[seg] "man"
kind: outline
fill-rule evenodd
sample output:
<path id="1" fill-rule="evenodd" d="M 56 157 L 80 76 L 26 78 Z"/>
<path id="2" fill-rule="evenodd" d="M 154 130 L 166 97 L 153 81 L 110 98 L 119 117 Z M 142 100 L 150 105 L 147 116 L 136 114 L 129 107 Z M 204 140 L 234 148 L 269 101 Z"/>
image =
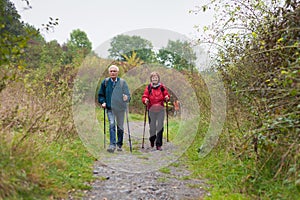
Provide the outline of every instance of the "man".
<path id="1" fill-rule="evenodd" d="M 127 104 L 130 99 L 130 94 L 128 86 L 125 80 L 118 77 L 119 68 L 115 65 L 111 65 L 108 70 L 110 77 L 103 80 L 99 89 L 98 94 L 98 101 L 105 110 L 106 108 L 109 122 L 110 144 L 107 150 L 108 152 L 113 153 L 117 147 L 117 151 L 122 151 L 123 140 L 124 130 L 124 118 L 125 112 L 127 108 Z M 116 139 L 116 125 L 117 127 L 117 142 Z"/>

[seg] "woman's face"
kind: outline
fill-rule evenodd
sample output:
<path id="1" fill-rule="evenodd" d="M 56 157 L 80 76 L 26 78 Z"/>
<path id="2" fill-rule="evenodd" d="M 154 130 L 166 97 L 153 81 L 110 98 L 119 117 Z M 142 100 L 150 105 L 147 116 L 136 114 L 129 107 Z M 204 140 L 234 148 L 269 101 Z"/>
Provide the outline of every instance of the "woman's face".
<path id="1" fill-rule="evenodd" d="M 157 75 L 153 75 L 151 78 L 151 82 L 154 84 L 157 84 L 159 80 L 158 76 Z"/>

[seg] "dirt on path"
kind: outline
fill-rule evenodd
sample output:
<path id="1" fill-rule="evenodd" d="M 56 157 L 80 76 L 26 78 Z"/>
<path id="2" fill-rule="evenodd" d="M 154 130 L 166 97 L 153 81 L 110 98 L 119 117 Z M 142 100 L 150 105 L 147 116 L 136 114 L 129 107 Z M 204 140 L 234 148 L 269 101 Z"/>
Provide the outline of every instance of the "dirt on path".
<path id="1" fill-rule="evenodd" d="M 169 142 L 164 141 L 163 147 L 163 151 L 158 151 L 154 148 L 151 148 L 148 139 L 148 126 L 146 128 L 144 148 L 141 149 L 143 128 L 143 123 L 139 122 L 133 122 L 129 124 L 133 151 L 132 154 L 129 149 L 128 144 L 124 144 L 124 149 L 120 152 L 108 153 L 105 149 L 101 154 L 99 160 L 95 162 L 93 173 L 97 180 L 91 184 L 92 190 L 85 192 L 84 200 L 171 200 L 191 200 L 202 199 L 206 196 L 211 196 L 207 190 L 208 186 L 204 180 L 194 179 L 190 177 L 191 173 L 178 159 L 181 154 L 181 148 Z M 124 143 L 127 136 L 125 134 Z"/>

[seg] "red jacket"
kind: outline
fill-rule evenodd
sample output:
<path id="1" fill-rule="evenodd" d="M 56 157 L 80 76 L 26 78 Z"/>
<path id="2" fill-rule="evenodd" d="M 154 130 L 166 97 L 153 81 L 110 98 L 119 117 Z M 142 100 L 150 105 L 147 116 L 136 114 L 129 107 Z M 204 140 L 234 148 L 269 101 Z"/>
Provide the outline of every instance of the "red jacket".
<path id="1" fill-rule="evenodd" d="M 149 88 L 148 84 L 145 89 L 143 94 L 142 99 L 143 104 L 145 104 L 146 97 L 147 99 L 148 97 L 149 101 L 147 108 L 149 109 L 152 107 L 159 107 L 163 108 L 164 106 L 165 97 L 168 96 L 170 99 L 170 96 L 167 89 L 162 83 L 157 87 L 156 88 L 152 87 L 152 83 L 151 83 Z M 149 90 L 150 87 L 150 92 Z"/>

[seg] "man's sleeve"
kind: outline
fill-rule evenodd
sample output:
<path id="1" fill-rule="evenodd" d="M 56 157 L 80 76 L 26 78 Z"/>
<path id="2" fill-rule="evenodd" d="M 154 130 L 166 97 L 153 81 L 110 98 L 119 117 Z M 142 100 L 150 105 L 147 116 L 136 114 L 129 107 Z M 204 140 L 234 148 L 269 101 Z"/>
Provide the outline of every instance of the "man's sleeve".
<path id="1" fill-rule="evenodd" d="M 124 81 L 124 91 L 125 95 L 129 96 L 128 97 L 127 102 L 130 102 L 131 97 L 130 93 L 129 88 L 126 81 Z"/>
<path id="2" fill-rule="evenodd" d="M 106 90 L 104 83 L 104 81 L 103 81 L 100 86 L 98 93 L 98 101 L 101 105 L 102 104 L 106 102 L 105 99 L 105 88 Z"/>

